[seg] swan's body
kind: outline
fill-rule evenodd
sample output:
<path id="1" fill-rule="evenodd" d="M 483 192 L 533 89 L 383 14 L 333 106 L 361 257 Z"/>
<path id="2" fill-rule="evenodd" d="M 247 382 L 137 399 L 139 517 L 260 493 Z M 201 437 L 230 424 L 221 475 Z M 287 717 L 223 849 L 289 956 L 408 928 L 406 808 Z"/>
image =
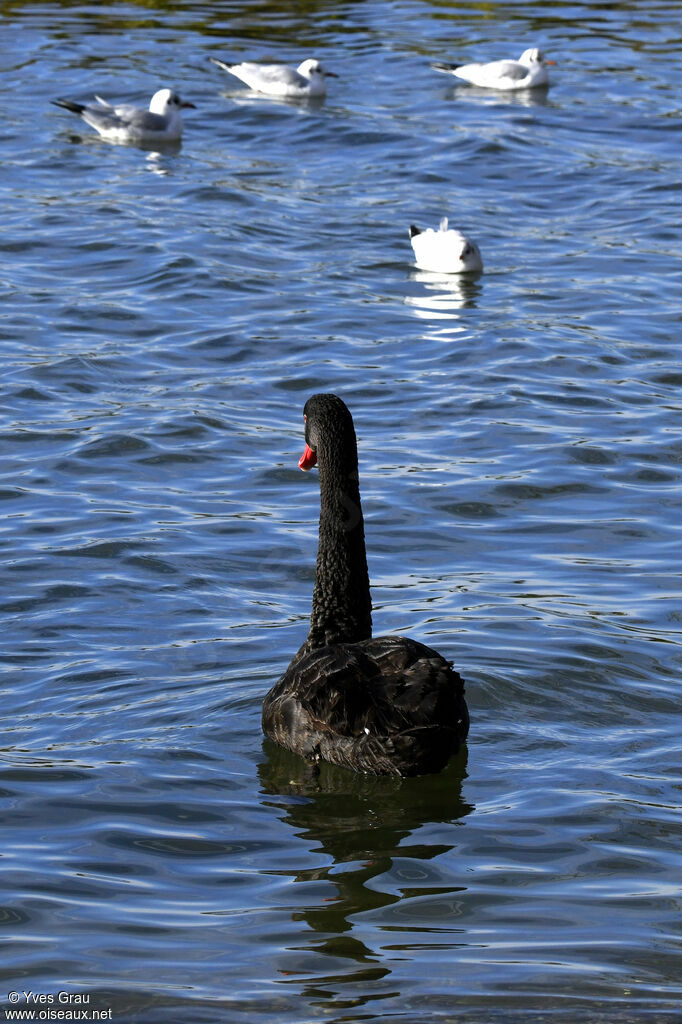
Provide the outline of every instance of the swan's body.
<path id="1" fill-rule="evenodd" d="M 448 227 L 448 218 L 443 218 L 437 231 L 430 228 L 423 230 L 413 225 L 410 226 L 410 238 L 415 257 L 417 267 L 423 270 L 439 273 L 458 273 L 479 272 L 483 270 L 483 263 L 478 245 L 459 231 Z"/>
<path id="2" fill-rule="evenodd" d="M 554 62 L 546 60 L 542 52 L 536 47 L 524 51 L 518 60 L 499 60 L 487 63 L 472 63 L 458 66 L 454 64 L 437 62 L 431 65 L 434 69 L 451 74 L 478 87 L 509 91 L 549 86 L 549 80 L 546 65 Z"/>
<path id="3" fill-rule="evenodd" d="M 180 141 L 183 126 L 180 110 L 184 108 L 193 108 L 194 104 L 182 100 L 178 94 L 169 89 L 165 88 L 156 92 L 152 98 L 148 110 L 125 104 L 113 106 L 96 95 L 97 104 L 82 104 L 61 98 L 51 102 L 56 105 L 77 114 L 103 137 L 110 141 L 122 143 L 143 143 L 148 144 Z"/>
<path id="4" fill-rule="evenodd" d="M 229 64 L 211 56 L 211 61 L 249 86 L 252 90 L 267 95 L 286 98 L 300 98 L 323 97 L 326 93 L 326 77 L 337 77 L 334 73 L 326 69 L 318 60 L 310 58 L 303 61 L 296 69 L 287 65 L 272 63 L 245 62 L 234 64 Z"/>
<path id="5" fill-rule="evenodd" d="M 411 639 L 398 636 L 372 638 L 371 605 L 357 470 L 357 449 L 352 417 L 338 396 L 321 394 L 310 397 L 304 409 L 306 448 L 299 464 L 304 470 L 319 465 L 321 505 L 316 576 L 308 637 L 281 678 L 266 696 L 263 707 L 263 730 L 275 742 L 313 761 L 323 759 L 361 772 L 410 776 L 440 771 L 466 738 L 469 722 L 462 678 L 438 652 Z"/>

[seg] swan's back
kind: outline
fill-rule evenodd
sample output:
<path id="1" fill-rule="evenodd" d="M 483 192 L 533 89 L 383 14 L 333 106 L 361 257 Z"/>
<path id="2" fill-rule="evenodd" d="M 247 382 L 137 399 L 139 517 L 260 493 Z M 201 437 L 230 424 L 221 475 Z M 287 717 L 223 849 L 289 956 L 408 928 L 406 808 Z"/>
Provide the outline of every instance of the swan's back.
<path id="1" fill-rule="evenodd" d="M 367 773 L 411 776 L 440 771 L 466 738 L 469 722 L 462 678 L 438 652 L 408 637 L 377 637 L 355 643 L 335 643 L 298 655 L 268 695 L 263 707 L 263 729 L 275 742 L 311 760 L 322 759 Z"/>

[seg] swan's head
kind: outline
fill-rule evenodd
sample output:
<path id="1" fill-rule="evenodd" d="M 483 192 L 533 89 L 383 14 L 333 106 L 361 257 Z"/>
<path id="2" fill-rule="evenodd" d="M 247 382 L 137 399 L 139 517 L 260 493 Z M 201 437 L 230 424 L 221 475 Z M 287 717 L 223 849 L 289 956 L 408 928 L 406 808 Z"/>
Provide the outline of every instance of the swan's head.
<path id="1" fill-rule="evenodd" d="M 318 59 L 309 58 L 303 61 L 297 68 L 299 74 L 310 80 L 323 80 L 327 77 L 338 77 L 335 73 L 326 69 Z"/>
<path id="2" fill-rule="evenodd" d="M 299 468 L 305 471 L 312 469 L 317 463 L 319 448 L 327 442 L 343 449 L 352 437 L 352 447 L 356 454 L 355 432 L 351 415 L 346 405 L 338 396 L 328 393 L 321 393 L 311 396 L 306 402 L 303 413 L 305 426 L 305 450 L 299 461 Z"/>
<path id="3" fill-rule="evenodd" d="M 156 91 L 150 102 L 149 109 L 151 113 L 167 116 L 169 113 L 178 111 L 182 108 L 195 108 L 194 104 L 187 101 L 183 101 L 177 93 L 167 88 Z"/>

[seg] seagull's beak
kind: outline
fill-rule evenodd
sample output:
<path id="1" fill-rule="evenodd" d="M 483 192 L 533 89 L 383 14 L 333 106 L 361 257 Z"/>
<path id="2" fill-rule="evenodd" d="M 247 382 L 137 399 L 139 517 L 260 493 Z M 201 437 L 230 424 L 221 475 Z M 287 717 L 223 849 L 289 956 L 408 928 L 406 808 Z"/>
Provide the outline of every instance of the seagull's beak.
<path id="1" fill-rule="evenodd" d="M 544 62 L 545 65 L 549 65 L 556 66 L 556 61 L 549 59 L 545 59 Z"/>
<path id="2" fill-rule="evenodd" d="M 189 101 L 182 101 L 181 104 L 180 104 L 182 108 L 187 108 L 196 109 L 196 105 L 193 103 Z"/>
<path id="3" fill-rule="evenodd" d="M 332 71 L 326 70 L 325 71 L 325 77 L 333 77 L 338 78 L 339 76 L 338 74 Z"/>

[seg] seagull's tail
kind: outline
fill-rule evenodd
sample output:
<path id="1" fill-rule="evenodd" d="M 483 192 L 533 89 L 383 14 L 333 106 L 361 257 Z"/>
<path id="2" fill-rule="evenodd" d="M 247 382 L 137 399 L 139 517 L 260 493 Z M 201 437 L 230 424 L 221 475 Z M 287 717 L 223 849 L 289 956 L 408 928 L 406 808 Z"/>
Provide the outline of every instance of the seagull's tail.
<path id="1" fill-rule="evenodd" d="M 431 67 L 436 70 L 446 73 L 450 73 L 456 69 L 459 65 L 454 63 L 440 62 L 432 62 Z"/>
<path id="2" fill-rule="evenodd" d="M 84 105 L 63 98 L 59 98 L 50 102 L 55 105 L 80 115 L 85 109 Z"/>
<path id="3" fill-rule="evenodd" d="M 422 229 L 421 229 L 414 225 L 410 225 L 409 232 L 411 238 L 412 238 L 421 233 L 422 233 Z"/>

